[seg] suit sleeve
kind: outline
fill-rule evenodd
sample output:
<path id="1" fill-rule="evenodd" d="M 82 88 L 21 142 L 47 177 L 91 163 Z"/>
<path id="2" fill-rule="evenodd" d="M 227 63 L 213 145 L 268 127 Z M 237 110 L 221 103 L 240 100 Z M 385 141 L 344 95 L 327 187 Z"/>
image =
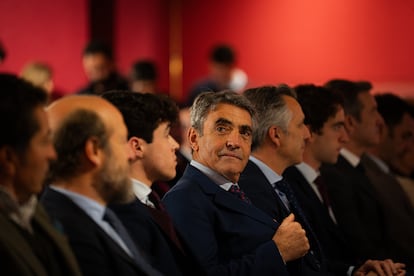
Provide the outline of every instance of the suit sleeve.
<path id="1" fill-rule="evenodd" d="M 227 238 L 217 233 L 220 232 L 220 223 L 224 218 L 217 218 L 221 214 L 215 211 L 214 206 L 206 196 L 202 194 L 190 195 L 186 190 L 176 190 L 166 194 L 163 200 L 178 232 L 197 260 L 201 265 L 203 270 L 209 275 L 288 275 L 285 266 L 275 243 L 271 240 L 257 246 L 253 252 L 225 261 L 226 256 L 219 256 L 219 247 L 220 239 Z M 237 233 L 230 233 L 230 235 L 237 235 Z"/>

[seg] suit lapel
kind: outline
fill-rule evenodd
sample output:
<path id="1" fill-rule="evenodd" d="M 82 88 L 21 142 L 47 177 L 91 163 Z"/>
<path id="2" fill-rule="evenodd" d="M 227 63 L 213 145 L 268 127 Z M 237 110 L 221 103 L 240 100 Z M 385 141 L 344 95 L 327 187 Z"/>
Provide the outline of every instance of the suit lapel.
<path id="1" fill-rule="evenodd" d="M 300 171 L 294 166 L 288 169 L 290 174 L 292 179 L 293 177 L 296 184 L 297 183 L 299 188 L 302 190 L 306 197 L 310 198 L 311 202 L 317 204 L 316 208 L 318 209 L 318 212 L 324 212 L 326 217 L 328 221 L 326 223 L 330 223 L 330 227 L 325 228 L 334 235 L 338 239 L 343 243 L 345 243 L 344 238 L 338 232 L 336 223 L 332 219 L 329 212 L 326 208 L 322 203 L 308 182 Z"/>
<path id="2" fill-rule="evenodd" d="M 71 212 L 78 217 L 79 225 L 92 225 L 96 233 L 100 238 L 106 245 L 107 247 L 111 248 L 111 252 L 114 252 L 126 261 L 138 267 L 138 266 L 134 259 L 129 256 L 105 231 L 98 225 L 78 206 L 70 199 L 64 195 L 60 193 L 50 189 L 46 189 L 46 193 L 50 194 L 46 200 L 53 200 L 56 206 L 60 206 L 61 210 L 67 210 L 67 212 Z"/>
<path id="3" fill-rule="evenodd" d="M 38 225 L 46 234 L 58 249 L 64 258 L 63 259 L 67 264 L 67 268 L 71 269 L 73 270 L 72 274 L 76 275 L 80 275 L 80 269 L 72 252 L 68 244 L 67 239 L 56 230 L 50 222 L 48 218 L 44 209 L 38 204 L 37 208 L 34 215 L 33 219 Z"/>
<path id="4" fill-rule="evenodd" d="M 252 205 L 246 203 L 221 188 L 200 171 L 192 166 L 188 166 L 187 171 L 193 179 L 197 179 L 197 183 L 200 187 L 203 192 L 209 196 L 213 198 L 213 202 L 220 206 L 231 210 L 249 217 L 254 220 L 258 221 L 271 227 L 276 230 L 279 224 L 272 219 L 272 218 L 262 211 Z"/>
<path id="5" fill-rule="evenodd" d="M 20 232 L 21 230 L 17 229 L 19 226 L 2 214 L 0 214 L 0 225 L 2 225 L 0 232 L 0 240 L 4 240 L 5 243 L 9 245 L 16 254 L 21 259 L 23 264 L 24 263 L 28 265 L 34 273 L 32 275 L 48 275 L 43 266 L 43 265 L 35 255 L 32 248 L 27 242 L 27 241 Z"/>
<path id="6" fill-rule="evenodd" d="M 240 183 L 239 183 L 242 188 L 247 194 L 256 206 L 259 206 L 259 209 L 265 210 L 270 215 L 274 217 L 280 222 L 290 213 L 287 209 L 282 201 L 274 189 L 258 166 L 249 160 L 249 161 L 241 177 Z M 267 196 L 271 194 L 271 197 Z"/>

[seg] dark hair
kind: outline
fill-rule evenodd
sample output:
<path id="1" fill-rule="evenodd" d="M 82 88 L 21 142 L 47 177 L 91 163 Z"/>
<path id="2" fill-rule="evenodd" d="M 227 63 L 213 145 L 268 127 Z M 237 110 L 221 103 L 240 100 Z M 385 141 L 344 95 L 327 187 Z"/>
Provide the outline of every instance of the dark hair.
<path id="1" fill-rule="evenodd" d="M 292 116 L 292 114 L 288 108 L 284 99 L 283 96 L 289 96 L 295 98 L 296 96 L 294 91 L 288 86 L 284 84 L 277 86 L 264 86 L 248 89 L 242 94 L 251 102 L 257 113 L 257 126 L 253 132 L 252 150 L 254 150 L 263 143 L 267 135 L 269 128 L 274 125 L 280 127 L 282 131 L 287 132 L 287 128 Z"/>
<path id="2" fill-rule="evenodd" d="M 33 86 L 33 85 L 14 75 L 1 73 L 0 76 L 0 125 L 2 126 L 3 130 L 0 136 L 0 146 L 8 145 L 21 152 L 25 150 L 29 144 L 32 137 L 39 129 L 39 122 L 35 119 L 34 112 L 37 107 L 45 106 L 47 102 L 47 94 L 42 90 Z"/>
<path id="3" fill-rule="evenodd" d="M 328 89 L 321 86 L 316 86 L 312 84 L 306 85 L 299 85 L 294 88 L 297 94 L 297 99 L 301 106 L 305 116 L 305 124 L 310 126 L 310 130 L 318 134 L 322 134 L 321 131 L 324 125 L 329 118 L 335 116 L 341 106 L 343 109 L 343 100 L 341 96 L 335 93 Z"/>
<path id="4" fill-rule="evenodd" d="M 84 57 L 85 55 L 94 54 L 102 54 L 111 61 L 113 58 L 113 53 L 111 47 L 107 44 L 103 42 L 99 41 L 90 41 L 84 49 L 83 53 Z"/>
<path id="5" fill-rule="evenodd" d="M 343 98 L 344 104 L 344 108 L 345 114 L 350 115 L 360 121 L 361 112 L 363 107 L 361 102 L 359 101 L 358 96 L 362 93 L 368 93 L 372 86 L 369 82 L 365 81 L 352 82 L 352 81 L 341 79 L 334 79 L 327 82 L 324 86 L 329 89 L 330 89 L 334 92 L 339 94 Z"/>
<path id="6" fill-rule="evenodd" d="M 131 70 L 130 76 L 132 80 L 146 80 L 155 81 L 157 78 L 157 70 L 155 65 L 152 61 L 148 60 L 142 60 L 133 64 Z"/>
<path id="7" fill-rule="evenodd" d="M 162 94 L 139 93 L 128 91 L 109 91 L 101 96 L 110 102 L 119 109 L 122 114 L 128 130 L 128 139 L 134 136 L 144 139 L 147 143 L 151 143 L 153 139 L 153 132 L 163 122 L 175 123 L 178 119 L 178 108 L 174 101 L 167 96 Z"/>
<path id="8" fill-rule="evenodd" d="M 53 135 L 53 140 L 56 150 L 58 158 L 51 163 L 47 182 L 68 178 L 77 175 L 82 163 L 82 156 L 84 152 L 85 143 L 92 137 L 96 137 L 101 148 L 108 151 L 108 141 L 110 134 L 101 117 L 94 111 L 83 109 L 77 109 L 69 114 L 62 122 Z"/>
<path id="9" fill-rule="evenodd" d="M 235 55 L 234 51 L 230 46 L 223 44 L 219 45 L 217 45 L 213 47 L 210 53 L 210 60 L 212 61 L 220 64 L 231 65 L 235 63 Z"/>
<path id="10" fill-rule="evenodd" d="M 402 121 L 404 114 L 408 114 L 413 116 L 411 106 L 405 101 L 396 95 L 389 93 L 385 93 L 376 95 L 375 94 L 375 99 L 378 107 L 378 111 L 383 118 L 386 124 L 392 132 L 394 127 Z"/>

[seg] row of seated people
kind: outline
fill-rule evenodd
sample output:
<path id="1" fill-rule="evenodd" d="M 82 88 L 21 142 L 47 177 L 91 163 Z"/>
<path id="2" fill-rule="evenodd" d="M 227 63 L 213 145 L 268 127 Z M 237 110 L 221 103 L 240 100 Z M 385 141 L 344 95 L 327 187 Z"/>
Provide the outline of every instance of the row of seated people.
<path id="1" fill-rule="evenodd" d="M 177 106 L 168 96 L 120 91 L 106 92 L 101 97 L 94 95 L 75 95 L 62 98 L 45 108 L 47 94 L 12 75 L 0 74 L 0 119 L 8 131 L 1 134 L 0 156 L 2 179 L 0 183 L 0 255 L 2 275 L 403 275 L 411 273 L 413 262 L 413 208 L 398 182 L 378 184 L 370 177 L 379 177 L 378 182 L 385 183 L 386 176 L 379 176 L 379 172 L 370 173 L 378 162 L 375 147 L 388 133 L 378 112 L 374 98 L 362 83 L 346 82 L 351 87 L 343 98 L 339 96 L 343 81 L 330 82 L 327 88 L 310 85 L 300 86 L 294 90 L 285 85 L 259 87 L 246 90 L 242 95 L 229 91 L 201 93 L 191 108 L 187 137 L 193 156 L 180 179 L 162 199 L 151 188 L 155 181 L 167 181 L 175 177 L 179 145 L 169 132 L 179 115 Z M 348 110 L 347 96 L 355 93 L 354 106 Z M 318 175 L 322 176 L 326 187 L 316 185 Z M 340 164 L 357 159 L 357 163 L 346 166 Z M 364 169 L 358 167 L 359 159 L 363 162 Z"/>

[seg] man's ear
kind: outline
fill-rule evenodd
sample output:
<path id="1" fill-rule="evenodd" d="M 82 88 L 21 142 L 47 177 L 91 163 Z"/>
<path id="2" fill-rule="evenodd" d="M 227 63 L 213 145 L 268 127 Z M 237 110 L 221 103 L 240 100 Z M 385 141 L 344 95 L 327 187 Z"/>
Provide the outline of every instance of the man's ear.
<path id="1" fill-rule="evenodd" d="M 128 144 L 130 148 L 134 154 L 134 159 L 137 158 L 138 158 L 142 159 L 144 155 L 146 141 L 141 138 L 139 138 L 135 136 L 133 136 L 128 140 Z"/>
<path id="2" fill-rule="evenodd" d="M 278 147 L 280 147 L 281 143 L 281 139 L 283 135 L 283 133 L 281 129 L 279 127 L 275 126 L 271 126 L 268 131 L 268 136 L 270 140 L 273 143 Z"/>
<path id="3" fill-rule="evenodd" d="M 18 157 L 14 149 L 13 149 L 9 146 L 2 146 L 0 149 L 0 169 L 2 173 L 9 175 L 14 175 L 16 172 L 16 164 L 18 160 Z"/>
<path id="4" fill-rule="evenodd" d="M 191 127 L 188 131 L 188 140 L 193 151 L 196 152 L 198 151 L 199 147 L 198 142 L 199 134 L 196 130 L 195 128 Z"/>
<path id="5" fill-rule="evenodd" d="M 316 133 L 312 131 L 310 125 L 305 125 L 308 129 L 310 134 L 309 138 L 307 140 L 311 143 L 313 143 L 315 138 Z"/>
<path id="6" fill-rule="evenodd" d="M 100 166 L 103 162 L 103 150 L 97 137 L 89 137 L 85 143 L 84 148 L 84 150 L 85 156 L 87 160 L 96 166 Z"/>

